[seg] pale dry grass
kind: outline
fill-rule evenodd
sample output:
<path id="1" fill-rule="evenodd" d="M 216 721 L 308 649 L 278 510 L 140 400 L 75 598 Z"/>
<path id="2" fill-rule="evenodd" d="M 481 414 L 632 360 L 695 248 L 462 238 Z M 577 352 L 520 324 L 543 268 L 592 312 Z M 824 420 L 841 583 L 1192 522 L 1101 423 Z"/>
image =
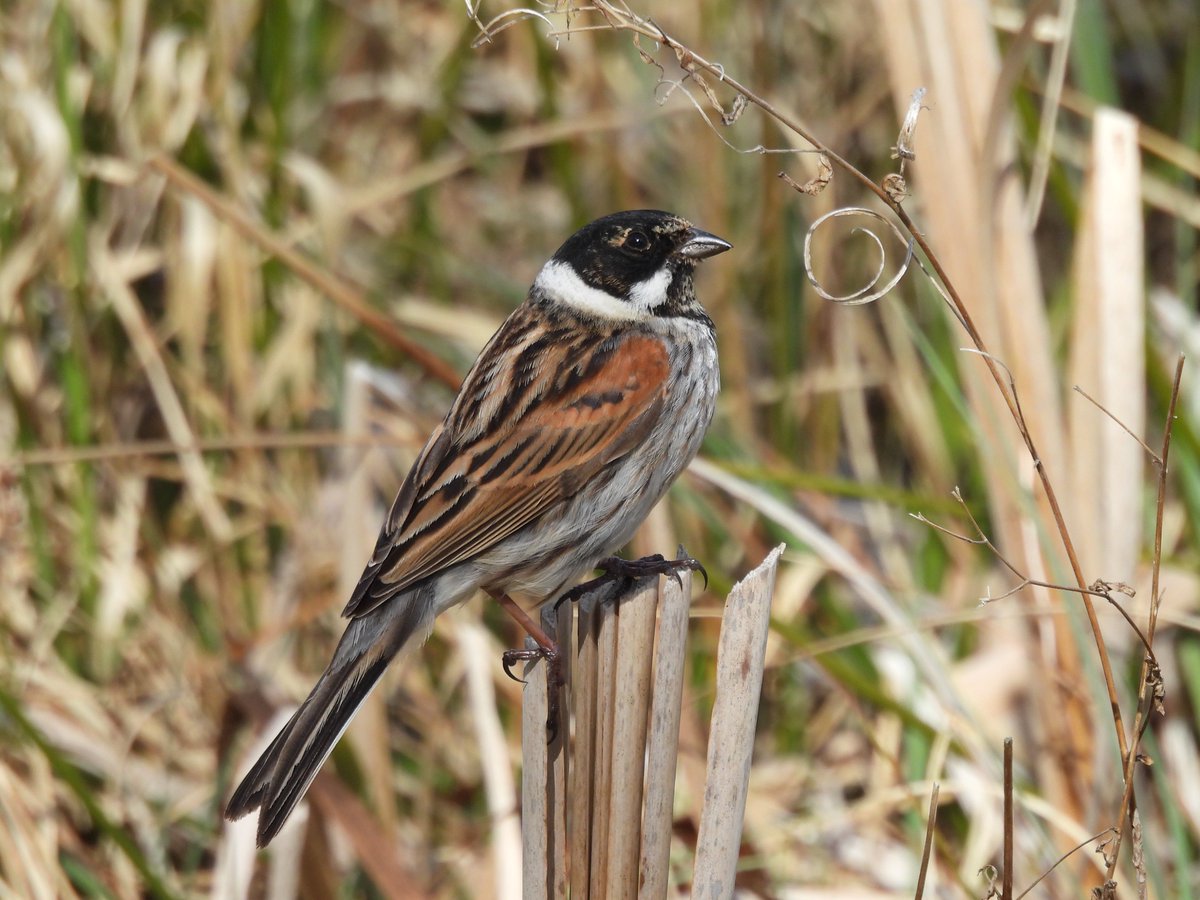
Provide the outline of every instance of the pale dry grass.
<path id="1" fill-rule="evenodd" d="M 621 206 L 669 206 L 734 242 L 736 251 L 705 269 L 700 288 L 722 335 L 724 396 L 704 457 L 636 544 L 648 552 L 685 544 L 714 577 L 693 608 L 672 837 L 677 881 L 696 840 L 719 609 L 713 600 L 783 537 L 794 547 L 780 567 L 738 886 L 758 896 L 912 896 L 932 782 L 942 785 L 926 896 L 983 896 L 979 867 L 999 862 L 1002 834 L 1001 739 L 1014 736 L 1017 768 L 1015 849 L 1017 890 L 1115 817 L 1122 781 L 1112 718 L 1077 597 L 1034 591 L 977 609 L 1018 582 L 989 554 L 908 519 L 909 511 L 969 533 L 954 487 L 1025 575 L 1062 568 L 1031 478 L 956 325 L 913 279 L 885 303 L 852 310 L 817 301 L 804 280 L 800 247 L 807 222 L 863 196 L 841 173 L 815 199 L 794 194 L 776 173 L 806 181 L 817 169 L 808 156 L 737 154 L 721 143 L 679 91 L 657 106 L 654 69 L 619 34 L 580 31 L 554 44 L 540 24 L 513 27 L 479 50 L 462 6 L 395 4 L 47 4 L 16 0 L 0 18 L 0 813 L 0 891 L 20 897 L 232 894 L 297 884 L 306 895 L 491 896 L 507 877 L 503 767 L 517 761 L 521 694 L 494 662 L 518 637 L 479 603 L 439 624 L 429 645 L 389 676 L 312 792 L 307 829 L 256 863 L 218 811 L 273 709 L 303 697 L 341 630 L 336 616 L 392 490 L 449 397 L 447 373 L 461 372 L 549 253 L 577 223 Z M 1026 109 L 1055 81 L 1055 45 L 1015 48 L 1010 8 L 965 23 L 966 4 L 732 4 L 711 0 L 688 13 L 655 4 L 639 9 L 771 99 L 876 178 L 891 170 L 898 116 L 918 82 L 928 87 L 908 205 L 948 261 L 996 353 L 1015 373 L 1023 407 L 1076 523 L 1103 523 L 1132 571 L 1109 571 L 1106 549 L 1086 574 L 1136 584 L 1130 615 L 1145 623 L 1155 470 L 1141 456 L 1084 466 L 1082 434 L 1109 424 L 1069 388 L 1074 380 L 1123 417 L 1146 402 L 1146 424 L 1126 420 L 1157 453 L 1174 350 L 1196 342 L 1196 141 L 1171 98 L 1142 104 L 1140 197 L 1121 181 L 1124 222 L 1149 207 L 1146 277 L 1161 288 L 1146 359 L 1111 367 L 1107 350 L 1064 375 L 1090 295 L 1083 253 L 1097 216 L 1075 214 L 1095 114 L 1086 79 L 1069 68 L 1055 134 L 1039 145 Z M 1169 693 L 1144 745 L 1157 764 L 1137 780 L 1148 879 L 1155 895 L 1187 897 L 1200 883 L 1195 711 L 1200 690 L 1195 399 L 1189 380 L 1182 402 L 1163 526 L 1164 598 L 1156 649 Z M 1139 645 L 1119 615 L 1097 609 L 1128 728 L 1138 689 Z M 795 149 L 801 143 L 752 109 L 720 134 L 739 148 Z M 1153 15 L 1139 44 L 1113 18 L 1123 62 L 1181 58 L 1169 30 Z M 871 248 L 837 241 L 817 248 L 817 268 L 855 287 Z M 1037 887 L 1036 896 L 1074 897 L 1101 860 L 1086 850 Z M 1025 229 L 1025 165 L 1050 153 L 1041 225 Z M 993 86 L 1013 48 L 1031 60 L 993 106 Z M 1099 499 L 1142 521 L 1116 537 Z M 1071 51 L 1118 62 L 1081 29 Z M 1104 338 L 1136 355 L 1133 323 Z M 1118 870 L 1122 896 L 1135 896 L 1129 852 Z M 643 43 L 674 79 L 674 54 Z M 219 203 L 169 173 L 194 173 Z M 1186 8 L 1172 29 L 1197 28 Z"/>

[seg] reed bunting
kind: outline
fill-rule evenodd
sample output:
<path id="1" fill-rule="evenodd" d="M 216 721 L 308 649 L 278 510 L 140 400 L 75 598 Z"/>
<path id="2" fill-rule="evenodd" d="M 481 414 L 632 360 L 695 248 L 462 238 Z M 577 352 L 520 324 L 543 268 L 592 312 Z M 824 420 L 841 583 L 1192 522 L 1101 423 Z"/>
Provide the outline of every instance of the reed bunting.
<path id="1" fill-rule="evenodd" d="M 627 543 L 650 510 L 696 453 L 713 414 L 719 379 L 714 325 L 693 292 L 695 263 L 731 248 L 727 242 L 663 211 L 617 212 L 586 225 L 566 241 L 539 272 L 524 303 L 509 316 L 475 361 L 443 423 L 433 432 L 405 480 L 384 523 L 373 553 L 343 613 L 350 621 L 327 668 L 307 698 L 241 782 L 227 806 L 226 817 L 235 820 L 258 808 L 257 844 L 263 847 L 277 834 L 361 704 L 397 653 L 425 642 L 436 616 L 482 589 L 506 608 L 534 638 L 544 655 L 555 657 L 555 645 L 522 609 L 559 597 L 602 559 Z"/>

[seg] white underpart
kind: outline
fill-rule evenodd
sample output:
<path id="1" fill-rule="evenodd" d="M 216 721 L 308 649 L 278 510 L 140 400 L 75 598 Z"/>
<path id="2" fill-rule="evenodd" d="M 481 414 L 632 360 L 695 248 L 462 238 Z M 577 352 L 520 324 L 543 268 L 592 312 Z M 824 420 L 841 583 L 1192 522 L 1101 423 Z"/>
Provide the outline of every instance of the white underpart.
<path id="1" fill-rule="evenodd" d="M 534 282 L 535 287 L 552 299 L 583 312 L 605 319 L 629 321 L 643 321 L 652 317 L 654 309 L 666 301 L 667 293 L 674 275 L 669 267 L 664 266 L 650 278 L 634 285 L 627 300 L 614 296 L 605 290 L 589 286 L 568 263 L 552 260 L 544 266 Z"/>

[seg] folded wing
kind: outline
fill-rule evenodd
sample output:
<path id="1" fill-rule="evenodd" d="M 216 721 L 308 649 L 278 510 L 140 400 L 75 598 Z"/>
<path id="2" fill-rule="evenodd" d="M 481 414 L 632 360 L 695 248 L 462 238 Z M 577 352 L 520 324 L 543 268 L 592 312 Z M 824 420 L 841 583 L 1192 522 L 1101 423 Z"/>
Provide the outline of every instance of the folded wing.
<path id="1" fill-rule="evenodd" d="M 575 493 L 609 463 L 620 458 L 644 440 L 660 416 L 670 367 L 667 349 L 659 338 L 641 333 L 578 336 L 578 330 L 550 331 L 530 313 L 511 316 L 471 371 L 448 418 L 429 441 L 396 498 L 371 559 L 343 614 L 353 618 L 363 615 L 412 585 L 484 552 L 532 522 Z"/>

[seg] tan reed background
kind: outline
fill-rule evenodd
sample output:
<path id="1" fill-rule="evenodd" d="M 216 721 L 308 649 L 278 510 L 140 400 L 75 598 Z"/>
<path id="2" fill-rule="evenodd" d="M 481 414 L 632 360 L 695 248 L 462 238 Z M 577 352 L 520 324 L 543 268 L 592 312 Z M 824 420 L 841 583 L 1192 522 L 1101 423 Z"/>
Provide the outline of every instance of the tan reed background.
<path id="1" fill-rule="evenodd" d="M 702 76 L 731 119 L 738 81 L 878 181 L 896 169 L 897 128 L 915 87 L 926 86 L 903 205 L 946 265 L 996 359 L 1011 372 L 1089 581 L 1128 582 L 1137 596 L 1108 592 L 1146 634 L 1153 583 L 1163 598 L 1152 645 L 1166 692 L 1164 715 L 1146 710 L 1141 642 L 1114 604 L 1093 597 L 1111 688 L 1079 594 L 1019 586 L 1023 580 L 1074 581 L 1040 487 L 981 358 L 924 277 L 912 271 L 884 301 L 856 308 L 821 301 L 803 273 L 807 226 L 838 206 L 883 204 L 839 165 L 821 194 L 793 191 L 822 170 L 797 134 L 753 105 L 722 126 L 686 54 L 578 12 L 550 12 L 471 45 L 502 4 L 216 0 L 210 3 L 10 0 L 0 19 L 0 893 L 17 897 L 502 896 L 519 868 L 521 687 L 501 674 L 498 655 L 521 638 L 480 601 L 440 621 L 429 644 L 390 674 L 313 788 L 305 828 L 260 857 L 218 815 L 236 772 L 275 716 L 306 693 L 342 628 L 337 614 L 386 503 L 466 366 L 554 248 L 578 223 L 620 207 L 670 207 L 735 243 L 735 251 L 704 267 L 698 287 L 719 328 L 723 370 L 722 404 L 702 453 L 630 548 L 641 554 L 686 545 L 713 577 L 692 599 L 683 669 L 668 881 L 687 888 L 701 824 L 723 596 L 781 540 L 790 547 L 779 562 L 736 877 L 746 897 L 889 897 L 924 896 L 983 897 L 990 866 L 1005 868 L 1022 891 L 1075 845 L 1101 834 L 1040 882 L 1031 897 L 1077 897 L 1109 874 L 1096 845 L 1128 806 L 1110 690 L 1125 734 L 1148 720 L 1134 781 L 1140 833 L 1126 831 L 1114 872 L 1121 896 L 1195 896 L 1200 855 L 1198 485 L 1196 360 L 1186 364 L 1165 492 L 1158 503 L 1159 455 L 1177 352 L 1197 349 L 1200 26 L 1194 4 L 990 3 L 655 2 L 632 7 L 724 71 Z M 813 237 L 813 265 L 831 291 L 853 290 L 876 270 L 875 245 L 836 227 Z M 1013 863 L 1005 867 L 1002 740 L 1014 737 Z M 1077 384 L 1147 443 L 1140 446 L 1072 387 Z M 925 856 L 926 814 L 936 781 L 938 828 Z M 891 273 L 904 247 L 888 242 Z"/>

